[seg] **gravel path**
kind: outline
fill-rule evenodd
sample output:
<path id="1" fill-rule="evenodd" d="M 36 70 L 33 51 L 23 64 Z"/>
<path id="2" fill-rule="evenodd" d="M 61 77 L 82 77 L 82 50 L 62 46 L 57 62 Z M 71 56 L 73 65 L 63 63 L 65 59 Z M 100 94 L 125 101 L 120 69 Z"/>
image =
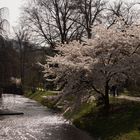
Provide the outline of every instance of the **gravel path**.
<path id="1" fill-rule="evenodd" d="M 116 98 L 123 99 L 127 99 L 127 100 L 140 102 L 140 97 L 135 97 L 123 95 L 121 95 Z"/>

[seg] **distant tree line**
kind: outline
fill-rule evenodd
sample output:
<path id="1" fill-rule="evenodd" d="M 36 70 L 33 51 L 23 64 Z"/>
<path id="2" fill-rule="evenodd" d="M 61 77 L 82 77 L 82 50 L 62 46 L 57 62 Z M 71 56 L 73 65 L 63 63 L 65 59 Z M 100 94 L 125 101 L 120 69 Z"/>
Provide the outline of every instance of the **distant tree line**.
<path id="1" fill-rule="evenodd" d="M 29 41 L 31 35 L 29 33 L 27 28 L 23 25 L 14 28 L 15 36 L 15 38 L 11 39 L 9 37 L 10 29 L 9 31 L 10 27 L 8 20 L 7 21 L 9 12 L 8 8 L 5 7 L 0 9 L 0 90 L 2 87 L 6 91 L 8 92 L 13 91 L 12 88 L 17 85 L 11 81 L 11 78 L 18 79 L 21 81 L 20 88 L 21 86 L 23 91 L 26 87 L 30 88 L 34 86 L 43 86 L 43 82 L 44 82 L 42 70 L 41 70 L 39 65 L 37 65 L 38 62 L 45 63 L 45 57 L 48 52 L 50 52 L 51 51 L 46 48 L 42 48 L 39 44 L 37 45 Z"/>

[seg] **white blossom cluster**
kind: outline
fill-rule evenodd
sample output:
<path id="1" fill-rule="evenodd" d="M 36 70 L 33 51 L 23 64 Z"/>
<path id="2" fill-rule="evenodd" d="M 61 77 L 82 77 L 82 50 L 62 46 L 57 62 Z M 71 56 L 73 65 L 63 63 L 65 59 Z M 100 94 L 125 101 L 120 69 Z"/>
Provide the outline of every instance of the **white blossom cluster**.
<path id="1" fill-rule="evenodd" d="M 120 83 L 131 77 L 139 76 L 140 64 L 140 27 L 135 25 L 128 26 L 124 26 L 120 22 L 108 29 L 102 25 L 97 27 L 93 29 L 94 34 L 93 38 L 82 43 L 74 41 L 68 44 L 62 44 L 57 47 L 59 54 L 53 57 L 49 57 L 47 64 L 45 66 L 45 75 L 46 79 L 49 75 L 53 75 L 55 77 L 54 79 L 59 85 L 64 87 L 62 91 L 64 95 L 72 94 L 74 95 L 78 95 L 79 99 L 82 96 L 87 94 L 90 90 L 94 90 L 102 95 L 106 94 L 105 93 L 105 86 L 107 82 L 109 87 L 110 86 L 117 83 Z"/>

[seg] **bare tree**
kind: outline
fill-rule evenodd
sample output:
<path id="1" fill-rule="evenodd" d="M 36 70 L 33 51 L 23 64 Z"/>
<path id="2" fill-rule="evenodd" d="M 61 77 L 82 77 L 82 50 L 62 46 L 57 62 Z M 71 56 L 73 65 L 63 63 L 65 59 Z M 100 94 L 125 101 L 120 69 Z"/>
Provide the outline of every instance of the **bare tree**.
<path id="1" fill-rule="evenodd" d="M 125 25 L 130 25 L 134 23 L 137 23 L 137 19 L 139 15 L 139 11 L 135 6 L 138 4 L 136 3 L 128 3 L 121 1 L 117 1 L 119 2 L 114 2 L 114 3 L 109 5 L 108 10 L 108 12 L 106 13 L 108 28 L 112 26 L 114 23 L 115 25 L 116 20 L 119 18 L 120 18 L 124 21 Z"/>
<path id="2" fill-rule="evenodd" d="M 9 11 L 8 8 L 4 7 L 2 8 L 0 8 L 0 48 L 1 52 L 0 54 L 0 58 L 1 72 L 0 70 L 1 76 L 0 75 L 1 86 L 5 81 L 5 84 L 7 79 L 6 65 L 8 65 L 8 66 L 10 65 L 6 64 L 7 62 L 6 60 L 10 57 L 9 56 L 7 52 L 8 48 L 9 49 L 8 47 L 6 51 L 6 48 L 5 47 L 7 42 L 9 42 L 4 39 L 8 36 L 7 35 L 9 27 L 9 24 L 8 19 L 7 21 Z M 4 57 L 7 56 L 8 58 Z"/>
<path id="3" fill-rule="evenodd" d="M 6 37 L 9 31 L 10 24 L 9 24 L 8 19 L 9 13 L 9 9 L 7 7 L 4 7 L 0 8 L 0 35 L 4 37 Z"/>
<path id="4" fill-rule="evenodd" d="M 77 10 L 77 13 L 80 13 L 81 19 L 81 21 L 80 22 L 75 20 L 75 22 L 77 22 L 83 27 L 86 32 L 86 34 L 87 38 L 91 38 L 92 37 L 92 33 L 91 29 L 94 25 L 98 25 L 97 24 L 102 22 L 102 18 L 103 14 L 102 12 L 106 9 L 106 3 L 108 3 L 102 0 L 75 0 L 75 1 L 74 5 L 76 10 Z M 73 20 L 75 19 L 70 19 Z"/>
<path id="5" fill-rule="evenodd" d="M 46 43 L 53 47 L 55 46 L 55 42 L 67 43 L 72 40 L 76 39 L 77 40 L 81 35 L 80 36 L 80 31 L 82 31 L 81 26 L 76 22 L 75 21 L 79 19 L 80 15 L 79 14 L 75 14 L 75 12 L 72 7 L 72 4 L 70 0 L 40 0 L 42 1 L 36 0 L 33 1 L 34 4 L 31 4 L 34 6 L 30 7 L 28 6 L 24 8 L 24 12 L 26 13 L 25 18 L 28 24 L 31 28 L 31 29 L 34 33 L 34 35 L 38 36 L 41 40 L 42 42 L 40 43 Z M 74 20 L 69 20 L 72 19 Z"/>
<path id="6" fill-rule="evenodd" d="M 28 42 L 30 37 L 28 33 L 28 29 L 23 26 L 21 26 L 17 29 L 14 29 L 15 34 L 18 41 L 19 47 L 20 62 L 20 72 L 21 82 L 23 86 L 24 84 L 24 75 L 25 71 L 24 73 L 25 67 L 25 44 L 26 46 Z"/>

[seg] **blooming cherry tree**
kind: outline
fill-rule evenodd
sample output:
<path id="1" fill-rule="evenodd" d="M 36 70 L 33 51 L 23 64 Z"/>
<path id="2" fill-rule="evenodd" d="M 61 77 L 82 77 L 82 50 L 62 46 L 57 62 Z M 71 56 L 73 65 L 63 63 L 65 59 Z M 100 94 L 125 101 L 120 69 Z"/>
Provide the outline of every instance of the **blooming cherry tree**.
<path id="1" fill-rule="evenodd" d="M 68 44 L 61 44 L 56 48 L 60 52 L 56 56 L 48 58 L 47 63 L 44 67 L 45 67 L 45 75 L 46 79 L 51 75 L 53 75 L 54 79 L 58 84 L 58 85 L 63 87 L 62 92 L 63 97 L 70 95 L 77 97 L 77 102 L 81 100 L 89 91 L 94 90 L 102 96 L 105 107 L 109 108 L 109 88 L 117 82 L 121 82 L 129 77 L 133 77 L 135 72 L 138 76 L 139 72 L 138 69 L 140 62 L 140 54 L 139 56 L 140 48 L 140 27 L 135 25 L 131 26 L 123 26 L 123 23 L 119 21 L 117 24 L 108 29 L 101 25 L 96 28 L 94 28 L 93 33 L 94 35 L 92 39 L 87 40 L 83 43 L 81 43 L 74 41 Z"/>

